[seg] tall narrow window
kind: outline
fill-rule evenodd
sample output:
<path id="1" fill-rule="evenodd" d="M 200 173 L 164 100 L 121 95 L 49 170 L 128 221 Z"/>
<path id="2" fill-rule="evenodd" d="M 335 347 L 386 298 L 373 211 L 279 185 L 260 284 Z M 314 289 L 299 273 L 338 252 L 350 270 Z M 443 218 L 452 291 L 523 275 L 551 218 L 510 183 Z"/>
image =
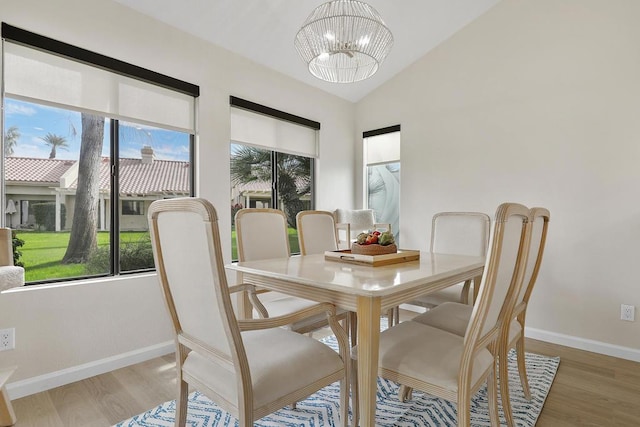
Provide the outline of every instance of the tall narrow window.
<path id="1" fill-rule="evenodd" d="M 376 215 L 376 221 L 383 223 L 390 223 L 397 242 L 399 237 L 400 199 L 400 125 L 363 133 L 364 158 L 365 162 L 365 189 L 366 203 L 369 209 L 373 209 Z"/>
<path id="2" fill-rule="evenodd" d="M 231 181 L 232 239 L 232 259 L 237 259 L 234 217 L 237 210 L 244 208 L 274 208 L 282 210 L 288 219 L 290 248 L 293 254 L 299 251 L 295 217 L 299 211 L 313 208 L 313 173 L 314 159 L 317 155 L 317 132 L 320 127 L 319 123 L 233 97 L 231 101 Z"/>
<path id="3" fill-rule="evenodd" d="M 192 195 L 192 156 L 194 136 L 196 86 L 35 34 L 3 24 L 3 122 L 4 174 L 3 203 L 5 224 L 16 230 L 18 238 L 24 241 L 20 262 L 24 263 L 26 280 L 29 284 L 83 277 L 110 275 L 152 269 L 153 261 L 146 218 L 147 206 L 155 199 Z"/>

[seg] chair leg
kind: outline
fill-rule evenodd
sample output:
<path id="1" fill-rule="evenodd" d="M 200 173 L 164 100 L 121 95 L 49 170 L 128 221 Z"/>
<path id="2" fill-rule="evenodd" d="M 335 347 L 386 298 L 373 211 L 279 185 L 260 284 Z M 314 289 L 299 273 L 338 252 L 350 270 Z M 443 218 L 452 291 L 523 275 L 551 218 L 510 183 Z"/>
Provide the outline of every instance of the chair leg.
<path id="1" fill-rule="evenodd" d="M 7 391 L 4 385 L 0 384 L 1 385 L 0 390 L 0 426 L 13 426 L 16 422 L 16 417 Z"/>
<path id="2" fill-rule="evenodd" d="M 457 414 L 457 423 L 458 427 L 470 427 L 470 405 L 471 399 L 470 392 L 468 389 L 463 391 L 461 390 L 458 391 Z"/>
<path id="3" fill-rule="evenodd" d="M 494 359 L 493 367 L 487 379 L 488 395 L 488 400 L 490 420 L 490 425 L 493 427 L 500 427 L 500 419 L 499 417 L 497 389 L 496 366 L 495 360 Z M 470 395 L 468 401 L 470 404 Z M 508 424 L 509 426 L 513 426 L 513 424 Z"/>
<path id="4" fill-rule="evenodd" d="M 350 372 L 351 380 L 350 384 L 351 388 L 351 396 L 352 416 L 353 414 L 352 423 L 352 427 L 357 427 L 359 423 L 359 392 L 358 388 L 357 365 L 357 360 L 351 358 L 351 367 Z"/>
<path id="5" fill-rule="evenodd" d="M 507 421 L 507 425 L 511 427 L 515 425 L 512 412 L 510 401 L 508 366 L 508 355 L 509 347 L 506 342 L 500 344 L 499 349 L 498 361 L 499 373 L 499 379 L 500 395 L 502 403 L 503 412 Z"/>
<path id="6" fill-rule="evenodd" d="M 357 313 L 355 312 L 350 312 L 349 315 L 349 333 L 351 341 L 351 347 L 355 347 L 357 344 Z"/>
<path id="7" fill-rule="evenodd" d="M 185 427 L 186 423 L 187 414 L 188 392 L 188 384 L 180 378 L 178 378 L 178 398 L 176 402 L 176 410 L 175 427 Z"/>
<path id="8" fill-rule="evenodd" d="M 412 388 L 401 384 L 399 389 L 398 392 L 398 399 L 403 403 L 408 401 L 412 399 Z"/>
<path id="9" fill-rule="evenodd" d="M 342 427 L 349 427 L 349 400 L 351 377 L 351 368 L 352 362 L 350 360 L 345 362 L 345 368 L 346 370 L 344 379 L 340 383 L 340 413 L 341 423 Z"/>
<path id="10" fill-rule="evenodd" d="M 517 342 L 516 347 L 517 361 L 519 374 L 521 383 L 523 390 L 524 395 L 527 400 L 531 400 L 531 396 L 526 369 L 525 360 L 525 355 L 524 334 L 521 333 L 521 335 Z"/>

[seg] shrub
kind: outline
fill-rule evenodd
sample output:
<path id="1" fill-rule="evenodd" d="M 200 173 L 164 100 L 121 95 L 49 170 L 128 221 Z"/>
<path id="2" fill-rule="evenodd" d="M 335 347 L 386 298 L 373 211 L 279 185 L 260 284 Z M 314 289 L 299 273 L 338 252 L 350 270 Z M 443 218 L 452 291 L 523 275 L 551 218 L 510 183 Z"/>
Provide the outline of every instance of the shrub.
<path id="1" fill-rule="evenodd" d="M 35 220 L 39 230 L 42 226 L 47 231 L 55 231 L 55 202 L 39 202 L 31 205 L 33 209 Z M 61 224 L 64 226 L 66 219 L 66 207 L 62 203 L 60 212 L 61 216 Z"/>
<path id="2" fill-rule="evenodd" d="M 24 263 L 20 261 L 20 257 L 22 256 L 22 252 L 17 248 L 19 248 L 23 246 L 25 242 L 22 239 L 18 238 L 15 230 L 12 230 L 12 243 L 13 251 L 14 265 L 17 266 L 24 267 Z"/>
<path id="3" fill-rule="evenodd" d="M 154 262 L 150 236 L 147 234 L 136 242 L 130 242 L 122 243 L 120 253 L 120 271 L 132 271 L 144 269 L 154 268 Z M 92 252 L 85 266 L 87 274 L 91 275 L 96 274 L 104 274 L 110 271 L 110 253 L 108 247 L 99 247 Z"/>

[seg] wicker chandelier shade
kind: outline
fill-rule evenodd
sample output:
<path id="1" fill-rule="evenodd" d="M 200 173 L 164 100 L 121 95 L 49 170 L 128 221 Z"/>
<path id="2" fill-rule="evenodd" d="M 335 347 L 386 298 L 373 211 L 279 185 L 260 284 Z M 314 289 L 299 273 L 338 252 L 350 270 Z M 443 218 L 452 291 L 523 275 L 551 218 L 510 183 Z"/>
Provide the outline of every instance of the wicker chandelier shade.
<path id="1" fill-rule="evenodd" d="M 375 73 L 393 46 L 393 36 L 376 10 L 365 2 L 354 0 L 334 0 L 318 6 L 308 17 L 296 35 L 294 42 L 297 51 L 306 63 L 311 74 L 322 80 L 338 83 L 353 83 L 370 77 Z"/>

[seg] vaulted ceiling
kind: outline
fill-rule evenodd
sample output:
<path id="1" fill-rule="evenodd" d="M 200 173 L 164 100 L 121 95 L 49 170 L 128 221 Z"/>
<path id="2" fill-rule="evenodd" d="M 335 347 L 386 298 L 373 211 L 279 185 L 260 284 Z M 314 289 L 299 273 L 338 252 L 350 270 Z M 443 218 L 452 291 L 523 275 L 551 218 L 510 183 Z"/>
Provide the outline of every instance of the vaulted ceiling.
<path id="1" fill-rule="evenodd" d="M 293 39 L 300 26 L 315 7 L 322 4 L 321 0 L 113 0 L 133 9 L 296 79 L 348 100 L 356 102 L 401 71 L 495 5 L 499 0 L 367 0 L 379 12 L 394 35 L 394 45 L 386 60 L 374 76 L 361 82 L 346 84 L 326 83 L 312 76 L 294 48 Z"/>

